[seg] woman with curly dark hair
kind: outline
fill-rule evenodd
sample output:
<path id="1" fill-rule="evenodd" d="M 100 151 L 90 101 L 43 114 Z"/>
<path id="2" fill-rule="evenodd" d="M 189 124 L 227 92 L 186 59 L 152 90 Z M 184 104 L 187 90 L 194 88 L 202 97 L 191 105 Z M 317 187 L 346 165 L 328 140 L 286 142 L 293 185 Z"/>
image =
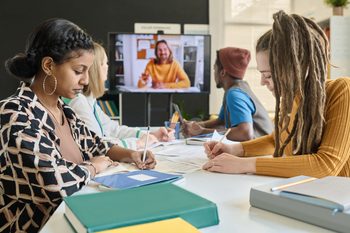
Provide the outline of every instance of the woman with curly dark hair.
<path id="1" fill-rule="evenodd" d="M 5 62 L 6 68 L 10 74 L 22 80 L 15 94 L 0 102 L 1 137 L 0 148 L 0 190 L 1 194 L 0 203 L 0 232 L 38 232 L 53 213 L 61 202 L 63 197 L 68 196 L 85 187 L 97 173 L 101 172 L 113 164 L 115 160 L 136 163 L 140 169 L 154 168 L 156 163 L 153 154 L 148 151 L 146 162 L 141 162 L 142 152 L 123 148 L 100 138 L 86 127 L 85 123 L 59 97 L 74 98 L 88 82 L 88 71 L 93 62 L 94 56 L 94 45 L 91 37 L 76 25 L 65 19 L 50 19 L 40 24 L 32 33 L 28 41 L 25 54 L 18 54 Z"/>

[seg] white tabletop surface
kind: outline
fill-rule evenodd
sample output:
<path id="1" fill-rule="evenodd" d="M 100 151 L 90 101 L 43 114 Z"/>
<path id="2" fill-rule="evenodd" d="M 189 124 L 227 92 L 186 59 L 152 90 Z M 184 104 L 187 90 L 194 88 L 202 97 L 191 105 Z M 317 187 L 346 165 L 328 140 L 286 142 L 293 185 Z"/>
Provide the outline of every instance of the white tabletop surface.
<path id="1" fill-rule="evenodd" d="M 241 175 L 237 175 L 213 173 L 202 170 L 185 175 L 185 181 L 178 185 L 185 189 L 203 197 L 217 204 L 220 223 L 219 225 L 198 229 L 203 233 L 209 233 L 248 232 L 314 232 L 323 233 L 331 231 L 306 223 L 276 214 L 250 206 L 249 201 L 249 196 L 250 188 L 256 186 L 284 178 L 261 176 L 248 174 Z M 73 233 L 74 232 L 66 220 L 63 215 L 65 211 L 64 203 L 62 203 L 40 232 L 42 233 L 57 232 Z M 93 182 L 89 186 L 74 195 L 79 195 L 88 193 L 99 192 L 97 183 Z"/>

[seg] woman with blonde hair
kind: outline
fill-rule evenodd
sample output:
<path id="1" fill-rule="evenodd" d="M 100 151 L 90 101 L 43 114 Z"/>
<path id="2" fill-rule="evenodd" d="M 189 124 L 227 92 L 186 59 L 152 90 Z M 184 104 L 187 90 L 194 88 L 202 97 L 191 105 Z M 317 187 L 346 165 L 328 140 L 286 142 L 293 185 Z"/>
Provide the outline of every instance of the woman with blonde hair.
<path id="1" fill-rule="evenodd" d="M 211 159 L 203 168 L 210 171 L 228 173 L 255 173 L 261 175 L 288 177 L 303 175 L 314 177 L 337 176 L 350 177 L 350 79 L 346 77 L 331 80 L 327 80 L 328 40 L 323 30 L 313 21 L 300 15 L 293 14 L 289 15 L 281 10 L 273 15 L 273 28 L 264 34 L 257 42 L 256 51 L 257 68 L 261 74 L 261 85 L 266 85 L 276 98 L 275 123 L 275 130 L 269 135 L 247 142 L 230 145 L 220 144 L 216 146 L 216 142 L 209 142 L 204 145 L 206 152 Z M 252 157 L 272 154 L 274 158 L 264 157 Z"/>
<path id="2" fill-rule="evenodd" d="M 136 149 L 144 148 L 146 139 L 146 131 L 135 127 L 130 127 L 123 125 L 120 126 L 118 122 L 110 119 L 96 103 L 96 99 L 102 97 L 105 91 L 105 81 L 107 80 L 108 66 L 108 59 L 104 48 L 99 43 L 94 43 L 94 53 L 95 55 L 93 63 L 89 71 L 89 84 L 85 85 L 82 94 L 78 94 L 69 104 L 74 110 L 85 122 L 87 126 L 101 137 L 106 137 L 111 139 L 119 145 L 125 147 L 125 148 Z M 162 127 L 158 130 L 149 133 L 148 145 L 151 145 L 156 142 L 161 141 L 172 141 L 174 138 L 174 130 L 172 129 L 167 130 Z"/>

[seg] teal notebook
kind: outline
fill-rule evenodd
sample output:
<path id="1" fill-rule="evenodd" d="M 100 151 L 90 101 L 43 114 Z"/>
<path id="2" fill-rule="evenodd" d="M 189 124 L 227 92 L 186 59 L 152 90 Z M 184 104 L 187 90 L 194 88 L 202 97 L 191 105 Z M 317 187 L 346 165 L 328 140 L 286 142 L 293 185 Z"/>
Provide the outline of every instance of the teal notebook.
<path id="1" fill-rule="evenodd" d="M 210 201 L 177 186 L 172 184 L 156 184 L 133 189 L 119 190 L 83 195 L 76 195 L 63 198 L 66 205 L 66 209 L 65 216 L 76 231 L 77 232 L 92 232 L 151 222 L 173 218 L 180 217 L 197 228 L 200 228 L 218 224 L 219 222 L 216 204 Z"/>

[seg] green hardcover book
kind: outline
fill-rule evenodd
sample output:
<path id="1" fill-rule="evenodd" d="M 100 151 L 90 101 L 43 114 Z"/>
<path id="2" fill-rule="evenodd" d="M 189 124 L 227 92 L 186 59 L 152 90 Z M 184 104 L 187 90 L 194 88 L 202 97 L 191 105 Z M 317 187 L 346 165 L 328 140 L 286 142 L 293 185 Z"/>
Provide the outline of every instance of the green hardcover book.
<path id="1" fill-rule="evenodd" d="M 113 100 L 110 100 L 108 101 L 111 107 L 113 112 L 114 112 L 115 116 L 119 116 L 119 112 Z"/>
<path id="2" fill-rule="evenodd" d="M 91 194 L 70 196 L 64 198 L 66 206 L 65 216 L 73 227 L 76 232 L 93 232 L 134 225 L 180 217 L 197 228 L 200 228 L 219 224 L 219 219 L 216 204 L 210 201 L 177 186 L 172 184 L 155 184 L 153 185 L 130 189 L 103 192 Z"/>

